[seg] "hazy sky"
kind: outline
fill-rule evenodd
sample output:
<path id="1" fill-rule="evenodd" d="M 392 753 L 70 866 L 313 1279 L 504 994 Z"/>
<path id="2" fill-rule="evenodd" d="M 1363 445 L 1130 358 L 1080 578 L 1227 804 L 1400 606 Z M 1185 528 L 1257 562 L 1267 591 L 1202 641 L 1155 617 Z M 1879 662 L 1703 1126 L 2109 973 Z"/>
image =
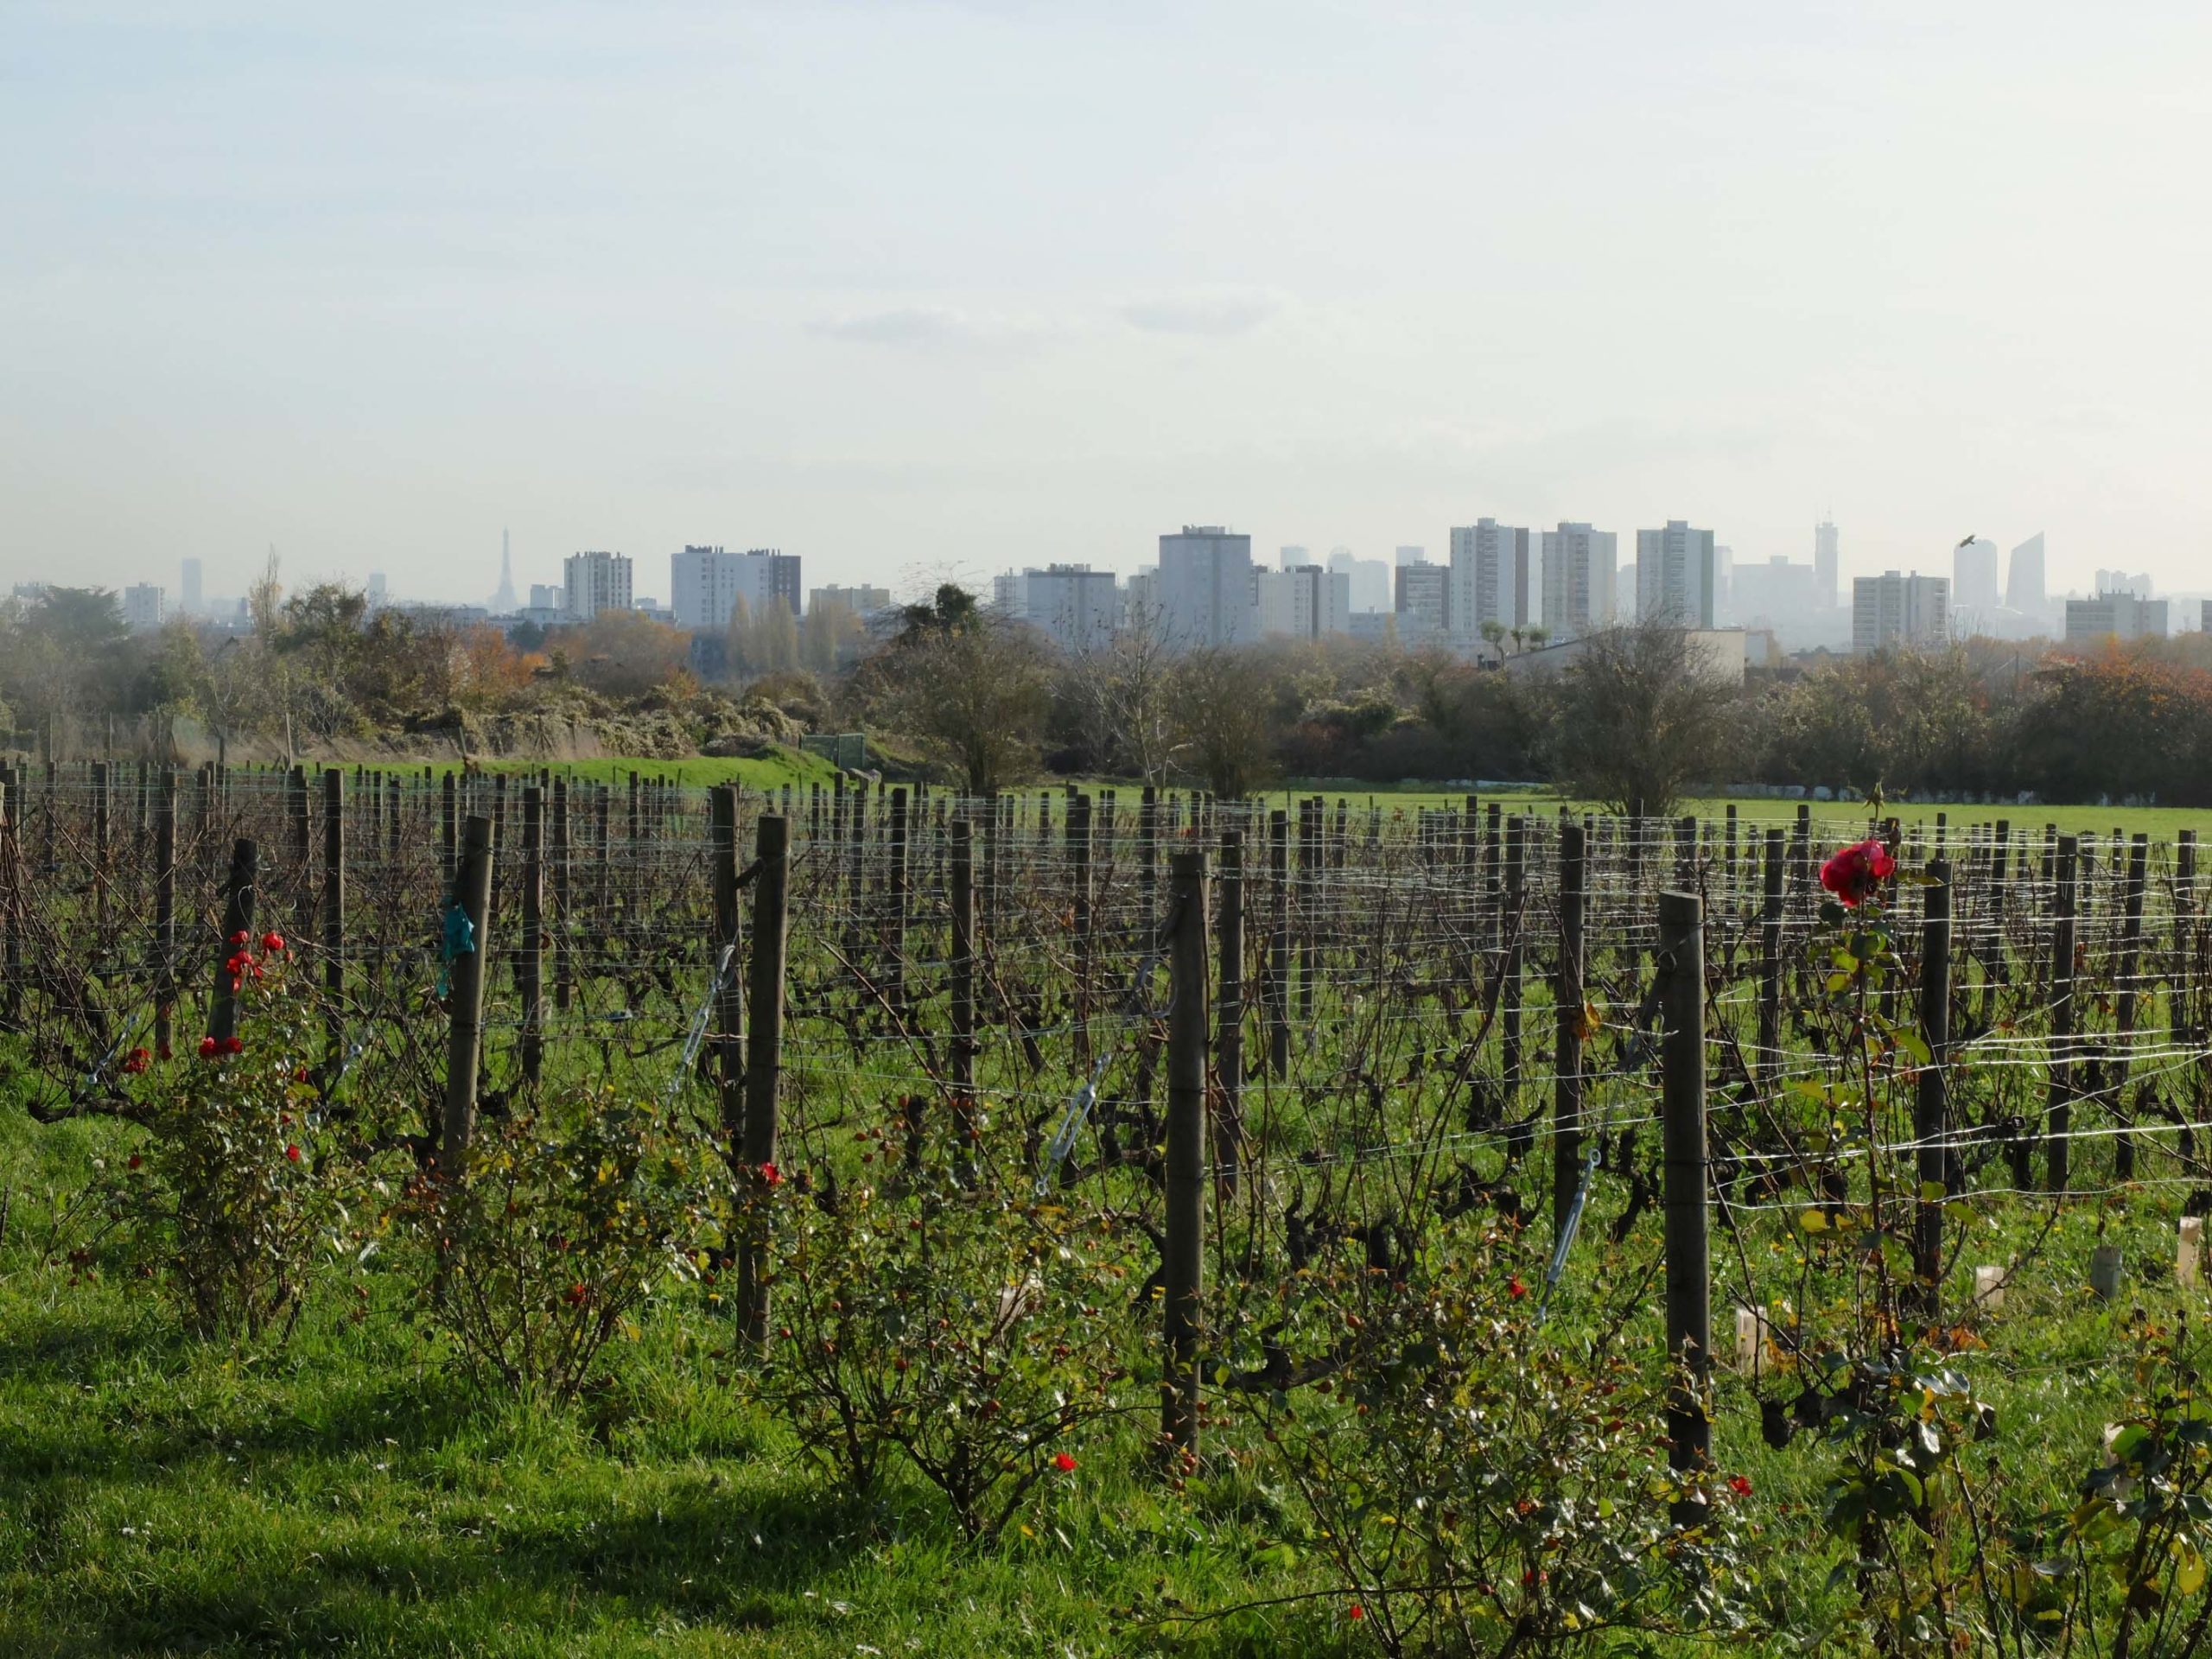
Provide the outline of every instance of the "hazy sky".
<path id="1" fill-rule="evenodd" d="M 801 553 L 809 585 L 1072 558 L 1130 569 L 1182 522 L 1227 521 L 1269 560 L 1284 542 L 1383 556 L 1485 513 L 1523 524 L 1584 518 L 1620 531 L 1686 516 L 1749 558 L 1805 556 L 1824 508 L 1842 525 L 1846 568 L 1948 569 L 1954 541 L 2049 532 L 2054 587 L 2109 564 L 2211 589 L 2212 6 L 1871 3 L 978 3 L 161 4 L 0 0 L 0 580 L 175 581 L 181 556 L 202 556 L 211 593 L 235 593 L 273 542 L 290 577 L 388 571 L 395 593 L 480 599 L 511 526 L 518 582 L 556 581 L 563 552 L 611 546 L 639 559 L 639 592 L 667 597 L 667 554 L 689 539 Z"/>

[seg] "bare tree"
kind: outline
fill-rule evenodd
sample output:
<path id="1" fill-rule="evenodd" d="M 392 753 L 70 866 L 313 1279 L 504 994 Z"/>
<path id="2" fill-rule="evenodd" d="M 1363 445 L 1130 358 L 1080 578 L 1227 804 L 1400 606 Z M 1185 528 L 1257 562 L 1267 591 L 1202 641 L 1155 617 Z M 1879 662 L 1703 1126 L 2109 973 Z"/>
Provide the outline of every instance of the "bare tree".
<path id="1" fill-rule="evenodd" d="M 1175 726 L 1182 747 L 1179 763 L 1201 779 L 1214 796 L 1229 800 L 1243 797 L 1264 781 L 1272 769 L 1271 682 L 1265 664 L 1253 652 L 1215 645 L 1195 652 L 1176 664 L 1171 681 Z"/>
<path id="2" fill-rule="evenodd" d="M 1109 639 L 1072 654 L 1067 664 L 1062 689 L 1090 755 L 1116 775 L 1136 777 L 1149 784 L 1161 784 L 1182 743 L 1175 707 L 1175 663 L 1163 634 L 1150 618 L 1142 618 Z"/>
<path id="3" fill-rule="evenodd" d="M 1683 629 L 1659 620 L 1646 620 L 1586 635 L 1557 683 L 1553 741 L 1554 779 L 1562 791 L 1633 817 L 1669 817 L 1692 784 L 1717 777 L 1732 748 L 1734 690 L 1720 679 Z"/>

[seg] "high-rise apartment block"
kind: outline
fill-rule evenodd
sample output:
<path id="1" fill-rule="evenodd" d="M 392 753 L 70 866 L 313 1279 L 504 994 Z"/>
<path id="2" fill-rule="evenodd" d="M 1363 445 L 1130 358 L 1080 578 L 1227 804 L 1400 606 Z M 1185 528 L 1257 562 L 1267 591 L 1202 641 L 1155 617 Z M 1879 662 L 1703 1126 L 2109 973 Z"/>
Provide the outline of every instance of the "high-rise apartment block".
<path id="1" fill-rule="evenodd" d="M 1446 566 L 1416 562 L 1402 563 L 1395 570 L 1395 607 L 1402 636 L 1410 639 L 1449 632 L 1452 621 L 1450 572 Z"/>
<path id="2" fill-rule="evenodd" d="M 1714 626 L 1715 555 L 1713 531 L 1693 528 L 1684 521 L 1669 521 L 1662 529 L 1637 531 L 1637 613 L 1640 619 L 1669 620 L 1687 627 L 1710 629 Z"/>
<path id="3" fill-rule="evenodd" d="M 1594 531 L 1588 523 L 1562 522 L 1554 529 L 1541 532 L 1540 547 L 1542 577 L 1541 623 L 1555 639 L 1569 639 L 1611 626 L 1618 563 L 1617 532 Z"/>
<path id="4" fill-rule="evenodd" d="M 1015 578 L 1009 613 L 1038 630 L 1065 652 L 1081 652 L 1106 645 L 1120 625 L 1122 601 L 1114 572 L 1079 563 L 1052 563 L 1044 568 L 1026 569 Z"/>
<path id="5" fill-rule="evenodd" d="M 1821 608 L 1833 608 L 1839 601 L 1839 573 L 1840 531 L 1834 523 L 1824 519 L 1815 527 L 1815 544 L 1813 563 L 1815 603 Z"/>
<path id="6" fill-rule="evenodd" d="M 2107 591 L 2088 600 L 2068 600 L 2064 609 L 2064 639 L 2069 645 L 2088 645 L 2109 638 L 2125 642 L 2145 638 L 2164 638 L 2168 631 L 2169 603 L 2166 600 L 2145 598 L 2129 591 Z"/>
<path id="7" fill-rule="evenodd" d="M 1250 536 L 1229 532 L 1220 525 L 1185 525 L 1180 532 L 1160 536 L 1157 598 L 1160 626 L 1169 645 L 1185 650 L 1247 643 L 1256 636 Z"/>
<path id="8" fill-rule="evenodd" d="M 581 551 L 563 560 L 564 587 L 569 613 L 578 621 L 588 621 L 602 611 L 627 610 L 632 607 L 632 570 L 631 559 L 624 554 L 603 551 Z"/>
<path id="9" fill-rule="evenodd" d="M 1478 634 L 1490 622 L 1508 629 L 1527 623 L 1530 531 L 1484 518 L 1472 525 L 1452 528 L 1450 532 L 1451 613 L 1456 632 Z"/>
<path id="10" fill-rule="evenodd" d="M 204 611 L 203 569 L 201 559 L 194 557 L 182 560 L 181 596 L 181 611 L 188 616 L 198 616 Z"/>
<path id="11" fill-rule="evenodd" d="M 800 558 L 765 549 L 731 554 L 720 546 L 688 546 L 671 557 L 671 609 L 677 626 L 693 630 L 727 627 L 741 601 L 749 614 L 758 616 L 772 607 L 780 607 L 796 616 L 800 611 Z"/>
<path id="12" fill-rule="evenodd" d="M 133 584 L 124 588 L 121 597 L 121 609 L 124 622 L 133 632 L 148 632 L 160 630 L 165 620 L 165 591 L 161 586 L 151 584 Z"/>
<path id="13" fill-rule="evenodd" d="M 1950 579 L 1889 572 L 1878 576 L 1856 578 L 1853 583 L 1853 650 L 1859 655 L 1897 646 L 1925 648 L 1946 643 L 1950 636 Z"/>
<path id="14" fill-rule="evenodd" d="M 1318 638 L 1350 632 L 1350 575 L 1313 564 L 1283 571 L 1255 573 L 1255 604 L 1259 633 L 1264 637 Z"/>
<path id="15" fill-rule="evenodd" d="M 806 601 L 809 613 L 826 606 L 844 607 L 861 618 L 869 617 L 888 609 L 891 605 L 891 592 L 886 588 L 867 585 L 841 585 L 832 584 L 810 590 Z"/>

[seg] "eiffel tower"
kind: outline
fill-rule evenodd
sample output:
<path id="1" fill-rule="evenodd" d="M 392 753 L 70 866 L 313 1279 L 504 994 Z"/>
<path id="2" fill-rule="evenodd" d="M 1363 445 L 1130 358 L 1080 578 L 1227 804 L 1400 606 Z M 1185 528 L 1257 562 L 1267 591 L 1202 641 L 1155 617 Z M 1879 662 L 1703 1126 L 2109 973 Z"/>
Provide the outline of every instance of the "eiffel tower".
<path id="1" fill-rule="evenodd" d="M 499 586 L 490 602 L 491 613 L 496 616 L 512 615 L 518 608 L 518 601 L 512 581 L 508 531 L 502 529 L 502 567 Z"/>

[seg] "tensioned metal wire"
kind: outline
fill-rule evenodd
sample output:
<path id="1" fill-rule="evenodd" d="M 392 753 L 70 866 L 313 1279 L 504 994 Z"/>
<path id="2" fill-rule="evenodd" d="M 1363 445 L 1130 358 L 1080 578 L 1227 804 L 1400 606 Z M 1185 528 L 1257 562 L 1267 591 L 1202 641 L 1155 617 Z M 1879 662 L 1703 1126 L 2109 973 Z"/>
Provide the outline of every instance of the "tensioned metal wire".
<path id="1" fill-rule="evenodd" d="M 982 1149 L 989 1179 L 1088 1195 L 1155 1223 L 1167 978 L 1158 948 L 1168 851 L 1242 836 L 1245 978 L 1242 1144 L 1214 1170 L 1241 1183 L 1216 1211 L 1220 1249 L 1234 1227 L 1277 1244 L 1294 1218 L 1358 1225 L 1477 1191 L 1496 1204 L 1548 1158 L 1555 1093 L 1561 816 L 1324 799 L 1281 810 L 1166 792 L 1147 810 L 1131 791 L 1025 794 L 988 802 L 857 788 L 740 794 L 738 846 L 770 809 L 792 822 L 785 1137 L 804 1157 L 832 1161 L 854 1129 L 942 1135 L 950 1035 L 950 823 L 974 826 L 979 950 L 974 1096 L 995 1127 Z M 543 1043 L 547 1078 L 601 1081 L 709 1114 L 705 1072 L 721 1034 L 704 1025 L 722 949 L 714 932 L 712 837 L 705 790 L 653 783 L 466 776 L 442 776 L 348 772 L 342 798 L 345 923 L 334 957 L 323 941 L 332 888 L 320 775 L 207 770 L 175 780 L 175 950 L 164 959 L 156 925 L 161 773 L 119 765 L 18 772 L 0 863 L 0 1014 L 16 1033 L 34 1097 L 49 1112 L 112 1104 L 126 1091 L 120 1065 L 167 1001 L 187 1041 L 200 1029 L 233 842 L 257 843 L 257 925 L 282 930 L 332 1051 L 328 1086 L 377 1101 L 434 1102 L 443 1063 L 437 918 L 449 879 L 448 822 L 480 812 L 496 825 L 486 1073 L 493 1097 L 518 1091 L 524 1024 Z M 1949 1204 L 1996 1202 L 2017 1192 L 2018 1147 L 2076 1146 L 2068 1183 L 2082 1194 L 2209 1182 L 2205 1048 L 2212 967 L 2190 845 L 2134 846 L 2120 834 L 2082 838 L 2073 871 L 2075 957 L 2056 963 L 2062 865 L 2044 826 L 1936 826 L 1907 822 L 1899 854 L 1910 870 L 1942 856 L 1951 870 L 1955 1111 L 1942 1142 L 1961 1170 Z M 1794 1209 L 1920 1147 L 1894 1109 L 1841 1145 L 1828 1132 L 1846 1075 L 1817 1008 L 1832 967 L 1815 873 L 1828 849 L 1869 832 L 1866 817 L 1789 823 L 1587 820 L 1583 1107 L 1617 1224 L 1652 1177 L 1658 1077 L 1632 1027 L 1650 982 L 1659 890 L 1686 886 L 1705 898 L 1716 1193 L 1741 1217 Z M 1872 1007 L 1903 1029 L 1915 1020 L 1921 887 L 1898 887 L 1891 935 L 1902 971 Z M 1777 1040 L 1758 1041 L 1769 853 L 1781 858 Z M 542 1006 L 526 1021 L 518 927 L 530 879 L 543 887 Z M 533 870 L 522 855 L 525 791 L 535 788 L 543 840 Z M 2063 1129 L 2047 1119 L 2055 1071 L 2072 1113 Z M 2056 1036 L 2051 1012 L 2069 987 L 2076 1030 Z"/>

